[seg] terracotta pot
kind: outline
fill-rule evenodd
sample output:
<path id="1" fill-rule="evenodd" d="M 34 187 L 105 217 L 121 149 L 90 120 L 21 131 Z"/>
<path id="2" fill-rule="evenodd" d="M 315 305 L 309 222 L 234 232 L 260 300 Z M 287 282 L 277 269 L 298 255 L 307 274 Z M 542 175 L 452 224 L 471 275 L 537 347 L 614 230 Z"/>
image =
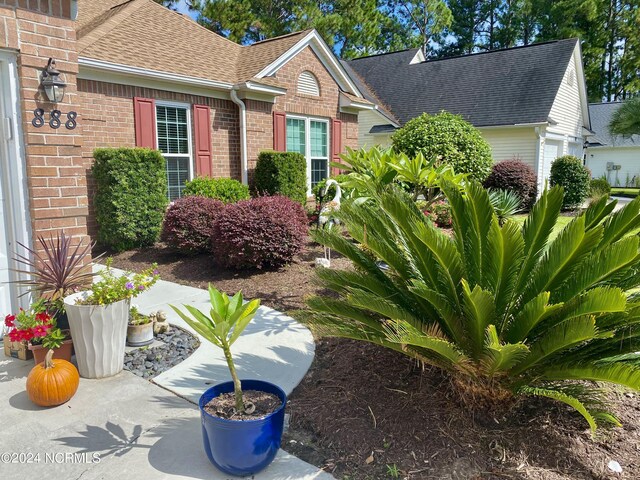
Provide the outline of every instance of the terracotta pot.
<path id="1" fill-rule="evenodd" d="M 73 347 L 73 343 L 72 339 L 68 339 L 70 340 L 65 340 L 59 348 L 53 349 L 54 353 L 52 358 L 57 359 L 62 359 L 70 362 L 72 354 Z M 44 361 L 46 355 L 49 350 L 41 345 L 35 345 L 29 344 L 28 348 L 33 352 L 34 362 L 36 365 Z"/>
<path id="2" fill-rule="evenodd" d="M 76 301 L 87 297 L 90 292 L 82 292 L 65 297 L 65 307 L 69 320 L 79 373 L 83 378 L 103 378 L 118 374 L 124 368 L 124 354 L 130 307 L 130 298 L 108 305 L 76 305 Z"/>
<path id="3" fill-rule="evenodd" d="M 152 343 L 154 339 L 153 330 L 153 322 L 149 322 L 145 324 L 128 324 L 127 329 L 127 345 L 130 346 L 136 347 L 148 345 Z"/>

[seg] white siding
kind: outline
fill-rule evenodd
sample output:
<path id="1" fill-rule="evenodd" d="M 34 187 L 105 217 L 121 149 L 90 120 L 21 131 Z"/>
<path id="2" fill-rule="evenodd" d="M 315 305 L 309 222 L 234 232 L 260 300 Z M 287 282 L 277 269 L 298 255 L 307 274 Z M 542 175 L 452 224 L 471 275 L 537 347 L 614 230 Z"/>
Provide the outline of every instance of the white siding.
<path id="1" fill-rule="evenodd" d="M 491 146 L 493 159 L 496 162 L 517 158 L 529 165 L 536 171 L 536 157 L 537 153 L 538 139 L 533 127 L 509 127 L 505 128 L 500 128 L 480 129 L 481 134 Z"/>
<path id="2" fill-rule="evenodd" d="M 550 118 L 559 124 L 548 127 L 553 132 L 581 138 L 582 136 L 583 118 L 579 83 L 583 80 L 578 76 L 578 72 L 576 66 L 575 56 L 572 56 L 551 109 Z"/>
<path id="3" fill-rule="evenodd" d="M 391 143 L 390 138 L 391 134 L 373 135 L 369 133 L 372 127 L 376 125 L 385 125 L 390 123 L 388 119 L 375 110 L 365 110 L 358 113 L 358 127 L 359 135 L 358 144 L 360 148 L 364 147 L 369 148 L 378 145 L 385 147 L 390 146 Z"/>
<path id="4" fill-rule="evenodd" d="M 627 179 L 632 183 L 633 177 L 640 177 L 640 146 L 636 147 L 592 147 L 587 149 L 586 160 L 586 165 L 591 171 L 593 179 L 605 175 L 607 179 L 612 186 L 627 186 Z M 621 166 L 621 170 L 607 172 L 606 166 L 608 162 Z"/>

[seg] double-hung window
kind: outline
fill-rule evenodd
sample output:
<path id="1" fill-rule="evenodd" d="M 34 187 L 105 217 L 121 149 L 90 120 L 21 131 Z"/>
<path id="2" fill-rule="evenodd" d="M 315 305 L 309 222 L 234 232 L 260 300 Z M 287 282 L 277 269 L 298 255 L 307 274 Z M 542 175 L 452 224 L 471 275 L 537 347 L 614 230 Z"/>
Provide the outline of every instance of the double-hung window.
<path id="1" fill-rule="evenodd" d="M 286 135 L 287 139 L 287 151 L 300 153 L 305 156 L 307 163 L 307 183 L 308 193 L 310 193 L 312 188 L 322 180 L 328 177 L 329 169 L 329 125 L 327 120 L 304 117 L 288 116 L 287 121 Z"/>
<path id="2" fill-rule="evenodd" d="M 186 182 L 192 178 L 192 151 L 190 110 L 188 106 L 184 105 L 156 102 L 156 117 L 158 149 L 162 152 L 166 162 L 166 171 L 168 183 L 168 196 L 171 201 L 181 197 Z"/>

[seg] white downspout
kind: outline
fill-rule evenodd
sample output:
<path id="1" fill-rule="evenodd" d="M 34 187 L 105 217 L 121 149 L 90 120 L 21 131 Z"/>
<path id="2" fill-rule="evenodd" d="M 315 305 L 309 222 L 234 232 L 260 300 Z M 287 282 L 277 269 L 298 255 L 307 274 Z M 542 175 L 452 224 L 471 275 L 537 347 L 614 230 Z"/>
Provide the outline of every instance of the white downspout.
<path id="1" fill-rule="evenodd" d="M 246 120 L 246 105 L 237 95 L 237 93 L 235 88 L 231 90 L 230 95 L 232 101 L 239 106 L 240 142 L 241 172 L 241 179 L 243 184 L 248 185 L 248 172 L 247 149 Z"/>

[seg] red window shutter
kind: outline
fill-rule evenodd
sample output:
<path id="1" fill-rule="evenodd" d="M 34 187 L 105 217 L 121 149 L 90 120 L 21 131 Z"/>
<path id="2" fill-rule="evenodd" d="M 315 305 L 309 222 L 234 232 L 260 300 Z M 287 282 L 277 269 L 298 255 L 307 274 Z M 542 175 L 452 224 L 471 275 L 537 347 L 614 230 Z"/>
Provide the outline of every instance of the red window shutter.
<path id="1" fill-rule="evenodd" d="M 211 133 L 210 108 L 205 105 L 193 105 L 194 128 L 195 136 L 195 144 L 196 172 L 197 176 L 212 176 L 212 142 Z"/>
<path id="2" fill-rule="evenodd" d="M 331 145 L 331 160 L 334 162 L 340 162 L 340 155 L 343 151 L 342 144 L 342 120 L 332 119 L 332 132 L 331 136 L 332 140 Z M 331 171 L 332 175 L 337 175 L 340 173 L 340 169 L 336 167 L 332 167 Z"/>
<path id="3" fill-rule="evenodd" d="M 137 97 L 134 97 L 135 138 L 137 147 L 144 147 L 153 149 L 157 149 L 156 138 L 156 117 L 155 100 Z"/>
<path id="4" fill-rule="evenodd" d="M 286 113 L 282 112 L 277 112 L 273 111 L 273 134 L 274 138 L 273 143 L 273 149 L 276 151 L 286 151 Z"/>

